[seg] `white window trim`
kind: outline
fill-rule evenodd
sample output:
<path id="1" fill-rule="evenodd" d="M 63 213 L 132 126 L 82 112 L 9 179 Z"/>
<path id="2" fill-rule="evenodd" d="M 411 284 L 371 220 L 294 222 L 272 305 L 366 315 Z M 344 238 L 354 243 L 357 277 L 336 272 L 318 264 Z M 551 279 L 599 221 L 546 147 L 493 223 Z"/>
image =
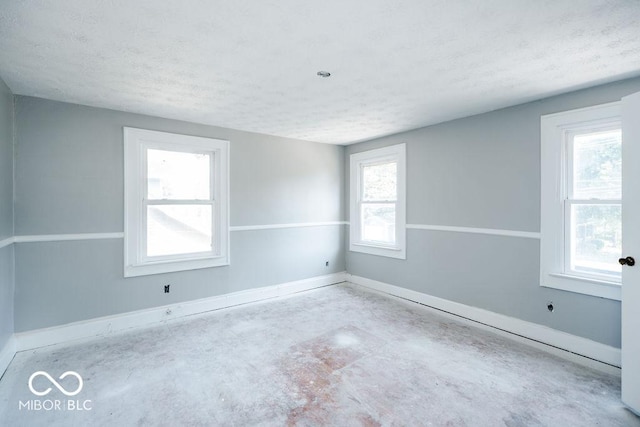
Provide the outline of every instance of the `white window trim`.
<path id="1" fill-rule="evenodd" d="M 349 251 L 401 259 L 406 259 L 406 143 L 386 147 L 353 154 L 350 157 L 350 240 Z M 396 244 L 392 246 L 372 244 L 361 240 L 360 232 L 361 226 L 359 203 L 361 187 L 361 165 L 372 164 L 385 160 L 397 160 L 397 166 L 396 233 Z"/>
<path id="2" fill-rule="evenodd" d="M 230 265 L 229 214 L 229 141 L 124 127 L 124 187 L 125 192 L 124 243 L 124 277 L 131 277 Z M 207 152 L 212 154 L 212 183 L 214 215 L 213 214 L 216 253 L 211 252 L 165 257 L 156 257 L 151 260 L 145 259 L 143 248 L 144 239 L 143 234 L 146 229 L 143 209 L 145 205 L 146 183 L 144 179 L 146 167 L 144 152 L 148 148 L 155 148 L 185 152 Z"/>
<path id="3" fill-rule="evenodd" d="M 616 300 L 621 300 L 621 283 L 604 278 L 588 277 L 566 274 L 565 270 L 567 253 L 565 222 L 565 205 L 567 174 L 569 173 L 567 165 L 566 133 L 581 127 L 597 127 L 621 121 L 620 101 L 596 106 L 541 116 L 541 232 L 540 255 L 540 286 Z"/>

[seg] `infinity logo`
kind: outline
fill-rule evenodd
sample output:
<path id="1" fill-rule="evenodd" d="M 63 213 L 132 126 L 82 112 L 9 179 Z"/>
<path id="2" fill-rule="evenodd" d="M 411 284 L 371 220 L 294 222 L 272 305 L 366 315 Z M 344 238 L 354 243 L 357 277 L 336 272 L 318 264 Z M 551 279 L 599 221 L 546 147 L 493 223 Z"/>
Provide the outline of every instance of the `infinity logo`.
<path id="1" fill-rule="evenodd" d="M 61 380 L 69 376 L 73 376 L 77 379 L 79 384 L 77 389 L 75 391 L 69 392 L 65 389 L 53 378 L 45 371 L 37 371 L 31 375 L 29 379 L 28 384 L 30 390 L 34 395 L 41 396 L 47 395 L 51 392 L 52 388 L 50 387 L 45 390 L 41 392 L 37 391 L 33 388 L 33 380 L 38 376 L 43 376 L 47 378 L 57 389 L 67 396 L 74 396 L 78 394 L 82 390 L 83 386 L 83 381 L 81 376 L 76 372 L 72 371 L 68 371 L 62 374 L 59 378 Z"/>

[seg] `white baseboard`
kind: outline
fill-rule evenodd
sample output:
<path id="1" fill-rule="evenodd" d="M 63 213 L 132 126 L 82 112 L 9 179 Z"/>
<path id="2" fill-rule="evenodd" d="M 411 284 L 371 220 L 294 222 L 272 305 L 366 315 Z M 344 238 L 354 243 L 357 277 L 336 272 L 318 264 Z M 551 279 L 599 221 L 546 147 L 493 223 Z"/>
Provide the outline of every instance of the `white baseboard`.
<path id="1" fill-rule="evenodd" d="M 9 339 L 2 349 L 0 349 L 0 378 L 2 377 L 16 353 L 17 346 L 16 345 L 16 340 L 15 335 L 11 335 Z"/>
<path id="2" fill-rule="evenodd" d="M 297 281 L 253 289 L 207 298 L 189 301 L 93 319 L 52 327 L 23 332 L 15 334 L 15 351 L 21 351 L 28 350 L 84 338 L 107 335 L 114 332 L 157 324 L 169 320 L 234 306 L 292 294 L 338 283 L 345 281 L 346 273 L 341 272 Z"/>
<path id="3" fill-rule="evenodd" d="M 347 281 L 366 288 L 429 306 L 457 319 L 461 319 L 479 327 L 536 347 L 569 360 L 614 374 L 620 375 L 621 356 L 620 349 L 560 331 L 548 327 L 473 307 L 370 279 L 341 272 L 307 279 L 174 304 L 147 309 L 14 334 L 0 351 L 0 376 L 5 371 L 16 352 L 33 349 L 80 339 L 108 335 L 112 333 L 129 329 L 155 325 L 170 320 L 253 302 L 289 295 L 300 292 Z"/>
<path id="4" fill-rule="evenodd" d="M 541 325 L 433 296 L 359 276 L 347 274 L 347 281 L 367 288 L 422 304 L 470 321 L 477 326 L 493 331 L 578 363 L 619 375 L 621 363 L 621 349 L 610 346 Z"/>

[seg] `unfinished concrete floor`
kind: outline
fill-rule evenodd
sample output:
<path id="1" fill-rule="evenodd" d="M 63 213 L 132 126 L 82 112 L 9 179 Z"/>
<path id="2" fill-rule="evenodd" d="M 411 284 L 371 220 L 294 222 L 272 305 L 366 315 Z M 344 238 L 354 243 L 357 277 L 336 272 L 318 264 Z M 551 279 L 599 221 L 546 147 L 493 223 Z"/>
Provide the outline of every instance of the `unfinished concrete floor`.
<path id="1" fill-rule="evenodd" d="M 229 426 L 261 425 L 342 426 L 408 425 L 461 426 L 640 426 L 640 420 L 620 404 L 620 380 L 457 321 L 422 306 L 341 284 L 287 297 L 214 312 L 106 337 L 18 353 L 0 383 L 0 426 L 214 425 Z M 36 392 L 52 387 L 51 393 L 38 399 L 89 401 L 90 411 L 19 409 L 19 402 L 34 399 L 27 385 L 32 372 L 43 370 L 56 377 L 71 369 L 84 377 L 84 387 L 77 396 L 66 397 L 41 375 L 33 381 Z M 69 376 L 59 383 L 70 392 L 77 388 L 78 381 Z"/>

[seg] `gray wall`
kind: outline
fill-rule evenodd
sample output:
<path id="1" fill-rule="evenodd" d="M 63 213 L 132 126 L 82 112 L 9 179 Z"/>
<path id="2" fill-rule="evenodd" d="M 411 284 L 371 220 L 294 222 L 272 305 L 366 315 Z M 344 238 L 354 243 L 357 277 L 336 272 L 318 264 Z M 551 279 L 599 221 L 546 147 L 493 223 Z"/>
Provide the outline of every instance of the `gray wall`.
<path id="1" fill-rule="evenodd" d="M 121 232 L 123 228 L 123 126 L 231 140 L 231 226 L 308 222 L 342 221 L 343 217 L 344 148 L 96 108 L 16 96 L 16 235 Z M 16 268 L 15 324 L 17 332 L 264 286 L 345 270 L 344 225 L 231 232 L 231 266 L 123 279 L 123 239 L 28 243 L 15 244 Z M 172 284 L 170 294 L 163 294 L 163 285 Z"/>
<path id="2" fill-rule="evenodd" d="M 347 147 L 345 167 L 348 176 L 348 155 L 373 148 L 405 142 L 407 146 L 407 223 L 501 229 L 539 232 L 540 225 L 540 115 L 620 100 L 621 96 L 640 91 L 640 79 L 631 79 L 568 94 L 353 145 Z M 398 260 L 352 252 L 347 252 L 347 269 L 350 273 L 540 324 L 620 348 L 620 302 L 546 288 L 539 287 L 539 240 L 532 239 L 449 232 L 407 229 L 407 261 Z M 548 301 L 554 301 L 555 311 L 551 314 L 546 307 Z M 348 179 L 345 183 L 345 201 L 348 200 Z"/>
<path id="3" fill-rule="evenodd" d="M 2 79 L 0 79 L 0 241 L 13 236 L 13 95 Z M 14 316 L 13 311 L 14 289 L 14 247 L 10 245 L 0 248 L 0 350 L 2 349 L 11 335 L 14 331 Z"/>
<path id="4" fill-rule="evenodd" d="M 348 162 L 343 155 L 401 142 L 408 144 L 408 223 L 533 231 L 540 231 L 540 150 L 539 115 L 618 100 L 622 96 L 640 90 L 640 79 L 632 79 L 366 142 L 344 148 L 26 97 L 15 97 L 16 154 L 15 235 L 118 232 L 123 230 L 123 155 L 122 126 L 128 126 L 231 140 L 231 222 L 232 226 L 342 220 L 348 207 Z M 345 230 L 341 225 L 304 228 L 231 232 L 232 266 L 126 279 L 122 276 L 122 239 L 15 244 L 0 261 L 0 271 L 10 271 L 15 248 L 15 328 L 17 332 L 316 276 L 344 270 L 363 276 L 544 325 L 614 346 L 620 346 L 620 302 L 539 287 L 539 241 L 531 239 L 409 229 L 406 261 L 344 251 Z M 2 173 L 10 177 L 4 154 L 11 152 L 11 95 L 5 87 L 0 121 L 3 125 Z M 162 294 L 163 284 L 172 283 L 172 294 Z M 547 301 L 554 301 L 555 313 L 546 310 Z M 0 214 L 0 221 L 7 223 L 6 214 Z"/>

